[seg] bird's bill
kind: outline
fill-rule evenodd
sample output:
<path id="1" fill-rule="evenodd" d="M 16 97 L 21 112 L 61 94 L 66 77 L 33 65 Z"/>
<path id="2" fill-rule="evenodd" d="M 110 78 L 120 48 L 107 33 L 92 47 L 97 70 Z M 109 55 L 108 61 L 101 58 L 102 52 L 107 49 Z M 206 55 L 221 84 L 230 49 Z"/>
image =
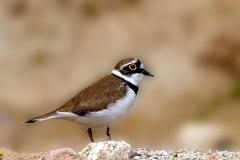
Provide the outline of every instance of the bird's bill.
<path id="1" fill-rule="evenodd" d="M 150 76 L 154 77 L 154 75 L 144 69 L 142 73 L 147 76 Z"/>

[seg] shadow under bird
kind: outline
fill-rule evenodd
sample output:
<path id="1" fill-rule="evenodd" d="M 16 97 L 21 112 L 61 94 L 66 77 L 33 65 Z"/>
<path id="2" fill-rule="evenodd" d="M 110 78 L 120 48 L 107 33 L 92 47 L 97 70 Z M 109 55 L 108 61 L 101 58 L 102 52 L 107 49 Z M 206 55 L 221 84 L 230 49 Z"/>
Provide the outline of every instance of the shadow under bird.
<path id="1" fill-rule="evenodd" d="M 88 134 L 92 142 L 94 141 L 91 128 L 102 127 L 107 127 L 107 134 L 108 140 L 111 140 L 110 131 L 110 126 L 118 120 L 128 112 L 134 104 L 136 96 L 138 91 L 138 87 L 139 83 L 143 76 L 153 76 L 152 74 L 145 70 L 143 64 L 136 58 L 128 58 L 120 61 L 115 67 L 110 74 L 102 78 L 88 87 L 81 91 L 75 96 L 59 108 L 49 113 L 36 117 L 25 122 L 26 123 L 32 123 L 39 122 L 52 119 L 61 119 L 77 123 L 84 125 L 88 127 Z"/>

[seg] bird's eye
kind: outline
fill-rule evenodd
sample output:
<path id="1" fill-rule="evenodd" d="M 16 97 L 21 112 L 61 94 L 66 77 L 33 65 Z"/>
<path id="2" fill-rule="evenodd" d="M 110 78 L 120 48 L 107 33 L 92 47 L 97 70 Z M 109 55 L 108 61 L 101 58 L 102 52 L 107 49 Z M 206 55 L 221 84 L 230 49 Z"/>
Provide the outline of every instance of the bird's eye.
<path id="1" fill-rule="evenodd" d="M 130 64 L 129 67 L 129 69 L 134 70 L 138 69 L 137 68 L 136 64 Z"/>

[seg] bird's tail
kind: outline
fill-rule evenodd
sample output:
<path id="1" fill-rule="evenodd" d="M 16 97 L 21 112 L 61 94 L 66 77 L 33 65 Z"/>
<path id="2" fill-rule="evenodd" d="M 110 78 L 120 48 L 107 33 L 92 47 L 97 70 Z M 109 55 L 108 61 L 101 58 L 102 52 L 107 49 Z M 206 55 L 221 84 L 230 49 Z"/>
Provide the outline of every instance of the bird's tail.
<path id="1" fill-rule="evenodd" d="M 56 111 L 52 111 L 52 112 L 39 116 L 28 120 L 29 121 L 23 122 L 26 123 L 31 123 L 40 122 L 46 120 L 58 118 L 57 114 L 56 116 Z"/>

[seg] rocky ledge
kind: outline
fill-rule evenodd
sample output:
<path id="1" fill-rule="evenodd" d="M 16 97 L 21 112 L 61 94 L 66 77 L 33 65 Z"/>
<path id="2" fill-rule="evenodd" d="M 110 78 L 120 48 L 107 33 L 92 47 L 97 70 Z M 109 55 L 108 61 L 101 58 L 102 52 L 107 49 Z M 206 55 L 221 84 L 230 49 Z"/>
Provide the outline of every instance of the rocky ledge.
<path id="1" fill-rule="evenodd" d="M 202 153 L 204 152 L 194 149 L 182 149 L 175 151 L 166 151 L 150 150 L 143 148 L 131 149 L 130 145 L 123 141 L 120 142 L 111 141 L 107 142 L 91 143 L 85 148 L 81 152 L 77 153 L 70 148 L 59 149 L 48 152 L 37 153 L 33 153 L 15 152 L 9 149 L 5 148 L 0 148 L 0 160 L 146 160 L 144 159 L 153 160 L 219 160 L 240 160 L 240 152 L 216 151 L 212 151 L 210 150 L 206 153 Z"/>

